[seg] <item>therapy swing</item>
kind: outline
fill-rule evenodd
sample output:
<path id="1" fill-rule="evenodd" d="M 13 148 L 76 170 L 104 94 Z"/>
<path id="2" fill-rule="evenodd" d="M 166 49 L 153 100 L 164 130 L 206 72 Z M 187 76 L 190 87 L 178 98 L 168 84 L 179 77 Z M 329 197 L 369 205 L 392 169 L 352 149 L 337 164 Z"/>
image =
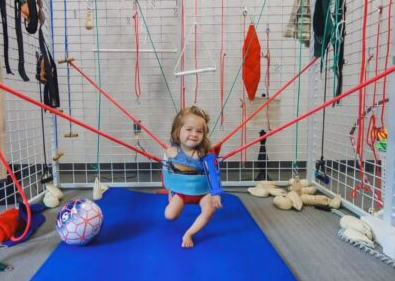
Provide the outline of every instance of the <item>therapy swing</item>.
<path id="1" fill-rule="evenodd" d="M 280 126 L 248 143 L 227 153 L 220 157 L 222 161 L 243 150 L 290 126 L 327 107 L 337 102 L 351 94 L 385 77 L 395 71 L 395 65 L 377 74 L 373 77 L 364 81 L 345 92 L 302 114 L 285 124 Z M 71 122 L 87 129 L 114 142 L 132 150 L 150 159 L 158 162 L 162 162 L 162 159 L 146 151 L 144 151 L 117 138 L 76 119 L 60 111 L 35 100 L 8 86 L 0 82 L 0 88 L 12 94 L 56 115 L 61 117 Z M 214 154 L 218 155 L 222 144 L 232 136 L 238 129 L 246 124 L 250 120 L 272 100 L 275 96 L 279 94 L 299 76 L 313 64 L 318 59 L 316 57 L 311 61 L 293 78 L 289 81 L 269 99 L 248 118 L 222 140 L 213 147 Z M 0 152 L 1 159 L 7 168 L 5 159 Z M 13 177 L 15 184 L 17 181 L 15 177 Z M 12 169 L 8 172 L 12 175 Z M 213 159 L 217 159 L 215 156 Z M 25 232 L 28 228 L 27 226 Z"/>
<path id="2" fill-rule="evenodd" d="M 196 74 L 216 71 L 216 66 L 211 53 L 210 53 L 204 40 L 203 41 L 204 50 L 207 52 L 212 62 L 212 66 L 207 67 L 203 68 L 199 68 L 188 70 L 184 70 L 182 66 L 180 71 L 178 71 L 181 62 L 183 65 L 183 61 L 186 50 L 192 33 L 194 32 L 195 34 L 195 38 L 196 38 L 198 30 L 200 29 L 199 24 L 197 21 L 196 16 L 197 16 L 197 12 L 195 12 L 195 16 L 194 21 L 190 28 L 186 39 L 183 43 L 182 48 L 182 50 L 179 56 L 176 64 L 173 71 L 174 75 L 177 77 Z M 197 47 L 197 43 L 195 40 L 195 51 L 194 49 L 195 57 L 195 61 L 196 59 Z M 182 20 L 182 30 L 184 27 L 183 18 Z M 196 7 L 196 1 L 195 3 L 195 9 Z"/>

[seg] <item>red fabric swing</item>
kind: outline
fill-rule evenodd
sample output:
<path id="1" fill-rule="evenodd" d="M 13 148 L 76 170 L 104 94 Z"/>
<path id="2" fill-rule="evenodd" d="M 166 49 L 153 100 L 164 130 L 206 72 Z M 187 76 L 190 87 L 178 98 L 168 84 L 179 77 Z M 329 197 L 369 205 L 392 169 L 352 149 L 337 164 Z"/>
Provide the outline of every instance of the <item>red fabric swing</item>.
<path id="1" fill-rule="evenodd" d="M 244 58 L 242 75 L 245 87 L 248 94 L 249 100 L 254 100 L 257 88 L 259 84 L 260 78 L 260 71 L 261 63 L 260 65 L 261 55 L 261 48 L 260 44 L 254 25 L 250 24 L 247 34 L 244 41 L 243 50 L 243 58 Z"/>

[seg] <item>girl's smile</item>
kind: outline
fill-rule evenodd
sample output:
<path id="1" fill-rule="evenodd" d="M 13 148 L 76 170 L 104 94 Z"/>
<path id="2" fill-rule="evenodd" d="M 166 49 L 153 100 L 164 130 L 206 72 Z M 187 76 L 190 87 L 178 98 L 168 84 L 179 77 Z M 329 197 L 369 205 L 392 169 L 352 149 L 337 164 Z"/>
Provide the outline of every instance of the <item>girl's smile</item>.
<path id="1" fill-rule="evenodd" d="M 181 148 L 185 151 L 191 151 L 196 149 L 201 143 L 203 139 L 204 131 L 204 121 L 201 117 L 194 115 L 188 115 L 183 119 L 184 123 L 180 131 L 180 142 Z"/>

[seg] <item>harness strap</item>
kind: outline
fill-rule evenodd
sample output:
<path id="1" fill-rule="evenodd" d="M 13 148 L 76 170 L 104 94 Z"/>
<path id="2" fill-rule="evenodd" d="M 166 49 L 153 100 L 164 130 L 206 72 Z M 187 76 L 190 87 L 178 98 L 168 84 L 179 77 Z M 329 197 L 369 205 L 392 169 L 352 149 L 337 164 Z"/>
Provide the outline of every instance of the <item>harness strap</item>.
<path id="1" fill-rule="evenodd" d="M 335 14 L 337 25 L 334 30 L 335 34 L 335 42 L 333 42 L 334 49 L 334 53 L 337 59 L 333 61 L 335 62 L 334 69 L 337 80 L 337 83 L 335 93 L 335 97 L 342 93 L 343 79 L 344 52 L 345 29 L 346 19 L 346 5 L 344 0 L 340 0 L 337 7 Z M 339 102 L 336 103 L 339 104 Z"/>
<path id="2" fill-rule="evenodd" d="M 0 9 L 2 20 L 3 32 L 4 52 L 4 58 L 6 70 L 7 74 L 13 74 L 13 72 L 11 70 L 9 63 L 9 56 L 8 52 L 9 46 L 8 37 L 7 18 L 6 5 L 6 1 L 0 1 Z"/>
<path id="3" fill-rule="evenodd" d="M 58 87 L 57 72 L 56 65 L 51 55 L 45 42 L 44 36 L 41 27 L 39 30 L 39 40 L 40 50 L 43 58 L 45 71 L 45 79 L 48 83 L 44 83 L 44 104 L 45 104 L 54 108 L 59 107 L 60 105 L 59 91 Z"/>
<path id="4" fill-rule="evenodd" d="M 21 24 L 21 8 L 22 4 L 18 1 L 20 0 L 15 0 L 15 8 L 14 6 L 15 14 L 15 27 L 17 40 L 18 48 L 18 71 L 23 81 L 28 81 L 30 80 L 26 73 L 24 66 L 24 55 L 23 42 L 23 38 Z"/>
<path id="5" fill-rule="evenodd" d="M 27 31 L 31 34 L 35 34 L 37 32 L 38 26 L 38 12 L 36 2 L 35 0 L 26 0 L 29 12 L 29 17 L 27 21 L 25 18 L 25 27 Z"/>
<path id="6" fill-rule="evenodd" d="M 163 180 L 165 188 L 170 190 L 176 192 L 188 195 L 201 195 L 205 194 L 210 193 L 210 188 L 205 175 L 190 175 L 178 174 L 171 172 L 165 167 L 162 170 Z"/>

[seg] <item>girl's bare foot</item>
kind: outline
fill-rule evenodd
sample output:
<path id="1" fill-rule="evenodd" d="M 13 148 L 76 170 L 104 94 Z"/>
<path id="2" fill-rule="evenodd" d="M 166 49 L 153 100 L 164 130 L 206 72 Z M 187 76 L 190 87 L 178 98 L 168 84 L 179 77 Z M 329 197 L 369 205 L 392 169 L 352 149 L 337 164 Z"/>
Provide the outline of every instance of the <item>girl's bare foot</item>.
<path id="1" fill-rule="evenodd" d="M 193 237 L 187 234 L 185 234 L 182 239 L 182 245 L 180 245 L 184 248 L 192 248 L 194 246 L 192 238 Z"/>

